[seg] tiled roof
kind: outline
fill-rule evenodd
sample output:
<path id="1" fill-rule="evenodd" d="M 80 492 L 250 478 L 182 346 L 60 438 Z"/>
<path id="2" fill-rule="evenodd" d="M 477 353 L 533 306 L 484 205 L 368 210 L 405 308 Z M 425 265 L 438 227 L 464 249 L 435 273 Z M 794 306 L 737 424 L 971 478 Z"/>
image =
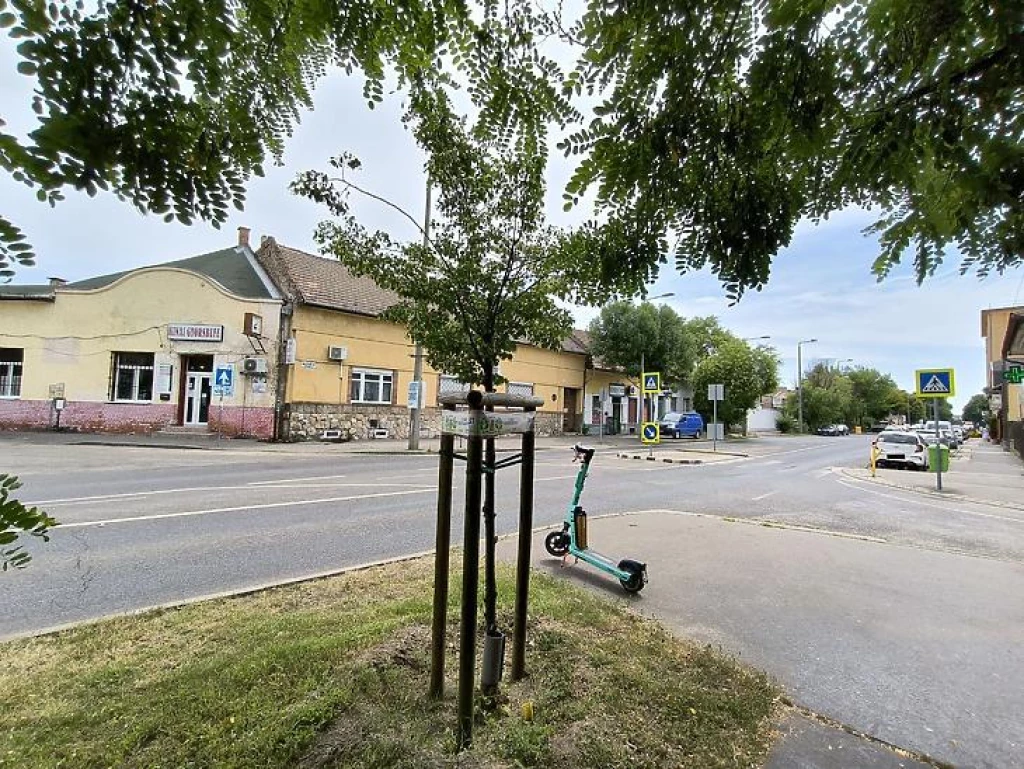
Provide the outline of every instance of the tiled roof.
<path id="1" fill-rule="evenodd" d="M 292 300 L 311 305 L 362 315 L 377 316 L 400 300 L 397 295 L 380 287 L 370 278 L 353 276 L 339 261 L 310 254 L 278 244 L 273 238 L 266 238 L 257 252 L 257 259 L 279 286 Z"/>
<path id="2" fill-rule="evenodd" d="M 251 264 L 241 247 L 233 247 L 213 252 L 183 259 L 87 279 L 67 284 L 66 288 L 84 290 L 102 288 L 133 272 L 150 267 L 166 267 L 183 269 L 206 276 L 234 294 L 245 297 L 266 299 L 274 298 Z"/>
<path id="3" fill-rule="evenodd" d="M 53 301 L 55 298 L 54 288 L 49 285 L 14 285 L 0 284 L 0 299 L 30 300 Z"/>

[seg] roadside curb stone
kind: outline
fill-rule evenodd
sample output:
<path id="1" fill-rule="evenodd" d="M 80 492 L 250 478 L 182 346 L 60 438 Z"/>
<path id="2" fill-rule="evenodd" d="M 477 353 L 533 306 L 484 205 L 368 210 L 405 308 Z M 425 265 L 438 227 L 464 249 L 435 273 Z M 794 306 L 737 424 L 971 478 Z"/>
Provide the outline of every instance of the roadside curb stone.
<path id="1" fill-rule="evenodd" d="M 854 479 L 869 482 L 875 484 L 912 492 L 947 500 L 968 502 L 987 505 L 1016 510 L 1024 510 L 1024 504 L 1018 504 L 995 500 L 987 500 L 964 494 L 933 489 L 907 484 L 902 484 L 865 473 L 858 472 L 854 469 L 848 468 L 837 468 L 841 474 Z"/>

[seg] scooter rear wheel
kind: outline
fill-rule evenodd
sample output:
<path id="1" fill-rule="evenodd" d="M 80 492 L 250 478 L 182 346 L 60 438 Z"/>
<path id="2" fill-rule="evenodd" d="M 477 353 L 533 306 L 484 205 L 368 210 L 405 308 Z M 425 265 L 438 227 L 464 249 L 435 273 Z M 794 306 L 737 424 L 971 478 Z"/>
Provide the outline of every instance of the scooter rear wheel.
<path id="1" fill-rule="evenodd" d="M 550 532 L 545 539 L 545 547 L 549 554 L 555 557 L 563 557 L 568 553 L 570 544 L 570 537 L 564 532 Z"/>
<path id="2" fill-rule="evenodd" d="M 643 572 L 634 570 L 630 574 L 628 578 L 619 580 L 622 586 L 628 593 L 637 594 L 645 587 L 645 582 Z"/>

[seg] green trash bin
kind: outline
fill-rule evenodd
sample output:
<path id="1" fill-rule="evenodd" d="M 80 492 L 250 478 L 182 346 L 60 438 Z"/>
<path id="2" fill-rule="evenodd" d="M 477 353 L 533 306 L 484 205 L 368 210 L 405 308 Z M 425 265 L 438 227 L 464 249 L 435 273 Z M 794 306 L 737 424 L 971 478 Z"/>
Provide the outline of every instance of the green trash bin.
<path id="1" fill-rule="evenodd" d="M 940 467 L 942 472 L 948 472 L 949 468 L 949 447 L 941 444 L 933 444 L 928 446 L 929 458 L 929 470 L 936 473 Z"/>

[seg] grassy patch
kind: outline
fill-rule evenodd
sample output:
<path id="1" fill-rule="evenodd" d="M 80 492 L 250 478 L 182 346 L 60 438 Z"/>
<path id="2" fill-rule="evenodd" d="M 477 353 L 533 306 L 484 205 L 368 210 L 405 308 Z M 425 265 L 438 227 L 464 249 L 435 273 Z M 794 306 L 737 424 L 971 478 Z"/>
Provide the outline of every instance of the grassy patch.
<path id="1" fill-rule="evenodd" d="M 678 641 L 653 622 L 636 617 L 615 604 L 539 574 L 532 578 L 527 680 L 502 686 L 507 705 L 479 720 L 473 748 L 456 760 L 454 752 L 459 580 L 453 577 L 449 621 L 448 696 L 439 704 L 427 700 L 432 559 L 424 559 L 320 581 L 89 626 L 52 636 L 6 643 L 0 679 L 0 767 L 358 767 L 659 767 L 747 767 L 762 764 L 770 741 L 769 725 L 778 694 L 765 678 L 708 649 Z M 511 634 L 512 572 L 500 574 L 501 624 Z M 523 719 L 521 705 L 533 702 L 534 720 Z"/>

